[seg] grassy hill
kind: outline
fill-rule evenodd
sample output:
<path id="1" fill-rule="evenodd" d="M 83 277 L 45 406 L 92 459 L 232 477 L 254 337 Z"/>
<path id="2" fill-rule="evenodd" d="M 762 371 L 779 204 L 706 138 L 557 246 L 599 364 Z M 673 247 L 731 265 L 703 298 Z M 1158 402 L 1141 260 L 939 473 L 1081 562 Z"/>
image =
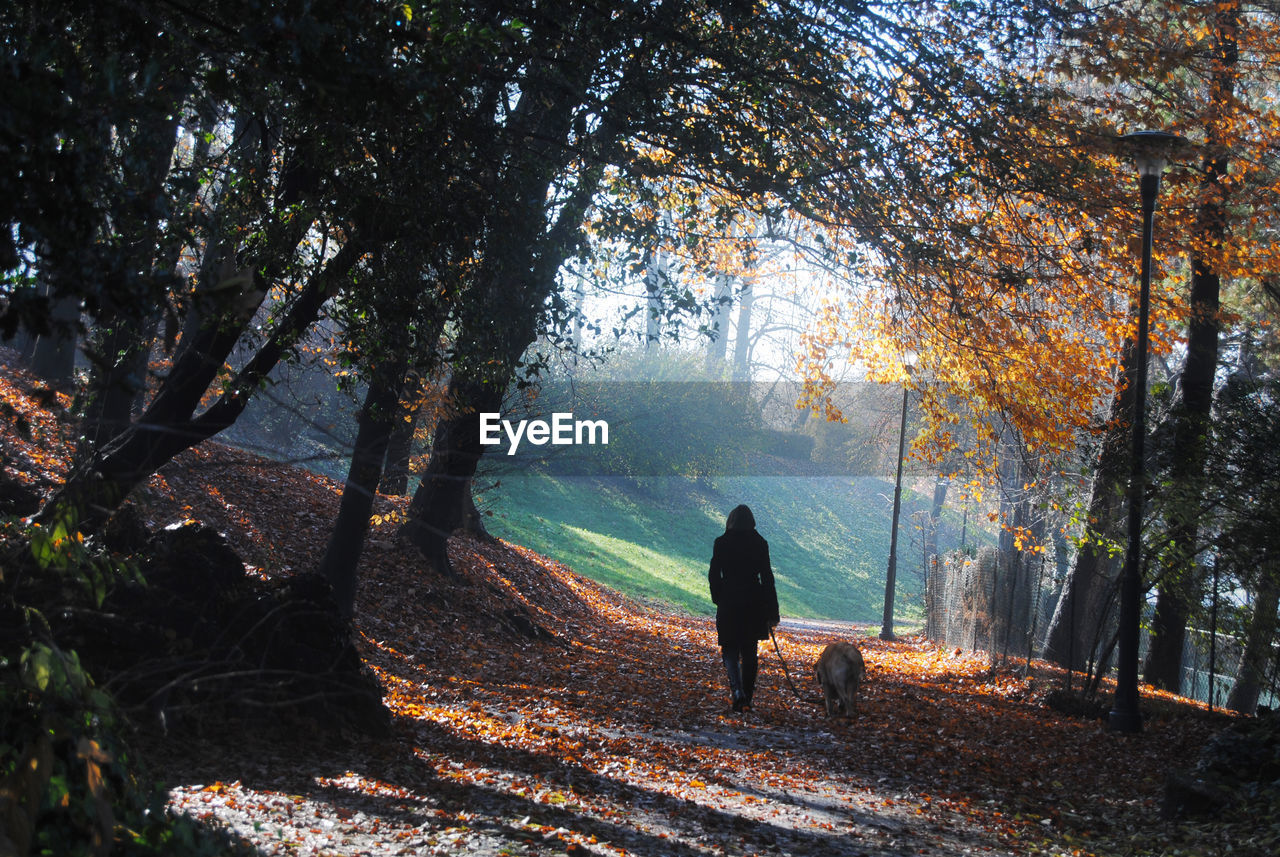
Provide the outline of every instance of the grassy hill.
<path id="1" fill-rule="evenodd" d="M 553 475 L 525 469 L 490 476 L 497 483 L 484 491 L 482 501 L 491 533 L 565 562 L 578 572 L 639 599 L 669 603 L 695 613 L 712 613 L 706 578 L 712 540 L 722 532 L 728 511 L 740 502 L 750 505 L 757 519 L 759 532 L 769 541 L 783 617 L 835 619 L 862 622 L 880 622 L 891 526 L 892 482 L 868 477 L 740 476 L 700 482 L 676 478 L 631 479 Z M 909 624 L 922 616 L 922 550 L 919 524 L 931 498 L 904 488 L 899 540 L 896 617 Z M 955 548 L 960 542 L 960 513 L 947 509 L 939 539 L 943 549 Z"/>

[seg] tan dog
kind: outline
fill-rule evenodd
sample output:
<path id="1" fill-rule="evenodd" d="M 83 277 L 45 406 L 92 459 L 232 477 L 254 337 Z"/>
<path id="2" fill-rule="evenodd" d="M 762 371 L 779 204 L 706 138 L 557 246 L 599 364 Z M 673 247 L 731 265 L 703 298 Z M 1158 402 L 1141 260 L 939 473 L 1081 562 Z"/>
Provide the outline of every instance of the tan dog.
<path id="1" fill-rule="evenodd" d="M 856 710 L 859 687 L 865 675 L 865 665 L 859 649 L 851 643 L 839 642 L 827 645 L 820 655 L 814 667 L 815 674 L 824 691 L 827 716 L 832 718 L 839 709 L 845 716 L 851 716 Z"/>

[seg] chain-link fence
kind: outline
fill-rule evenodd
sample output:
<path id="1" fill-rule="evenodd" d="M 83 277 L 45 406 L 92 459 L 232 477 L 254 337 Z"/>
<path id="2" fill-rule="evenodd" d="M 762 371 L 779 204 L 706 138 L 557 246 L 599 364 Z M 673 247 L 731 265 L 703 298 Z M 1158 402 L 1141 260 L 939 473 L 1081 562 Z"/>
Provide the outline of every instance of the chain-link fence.
<path id="1" fill-rule="evenodd" d="M 1184 645 L 1180 693 L 1185 696 L 1208 702 L 1219 708 L 1226 705 L 1244 660 L 1244 643 L 1238 637 L 1222 633 L 1215 634 L 1203 629 L 1188 629 Z M 1274 710 L 1280 700 L 1280 658 L 1273 654 L 1268 663 L 1268 667 L 1260 681 L 1259 704 Z"/>
<path id="2" fill-rule="evenodd" d="M 1058 596 L 1058 583 L 1045 554 L 1032 555 L 1009 551 L 1010 560 L 1002 560 L 1000 551 L 991 546 L 975 551 L 956 551 L 936 557 L 927 573 L 925 592 L 925 635 L 943 646 L 990 652 L 993 661 L 1036 657 L 1041 653 Z M 1243 642 L 1233 635 L 1188 628 L 1184 648 L 1180 694 L 1221 707 L 1226 706 L 1245 654 Z M 1280 705 L 1280 656 L 1274 640 L 1266 672 L 1260 679 L 1259 704 L 1274 709 Z M 1147 635 L 1144 629 L 1140 643 L 1140 657 L 1145 658 Z M 1109 648 L 1105 657 L 1111 661 L 1115 649 Z"/>
<path id="3" fill-rule="evenodd" d="M 1028 561 L 1026 556 L 1014 552 L 1012 561 L 1002 561 L 1000 553 L 993 547 L 985 547 L 975 552 L 957 551 L 936 558 L 926 577 L 926 636 L 949 647 L 989 651 L 995 658 L 1023 657 L 1038 653 L 1053 608 L 1052 575 L 1047 572 L 1042 557 Z"/>

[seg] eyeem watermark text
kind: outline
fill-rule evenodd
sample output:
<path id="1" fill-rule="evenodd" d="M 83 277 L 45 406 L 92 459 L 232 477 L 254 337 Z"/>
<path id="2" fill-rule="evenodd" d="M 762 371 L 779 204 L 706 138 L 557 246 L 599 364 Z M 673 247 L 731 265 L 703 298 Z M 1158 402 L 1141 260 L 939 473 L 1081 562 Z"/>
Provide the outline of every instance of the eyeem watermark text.
<path id="1" fill-rule="evenodd" d="M 512 421 L 501 418 L 501 413 L 483 411 L 480 415 L 480 444 L 485 445 L 500 445 L 504 432 L 509 442 L 508 455 L 514 455 L 523 439 L 534 445 L 594 445 L 598 443 L 606 446 L 609 442 L 609 427 L 606 420 L 576 420 L 572 412 L 555 412 L 549 422 L 541 419 Z"/>

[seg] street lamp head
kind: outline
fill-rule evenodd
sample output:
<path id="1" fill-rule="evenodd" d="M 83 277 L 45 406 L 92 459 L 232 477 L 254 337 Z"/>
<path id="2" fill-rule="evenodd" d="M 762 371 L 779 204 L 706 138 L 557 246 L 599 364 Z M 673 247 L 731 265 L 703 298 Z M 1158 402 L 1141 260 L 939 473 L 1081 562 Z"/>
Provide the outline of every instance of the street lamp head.
<path id="1" fill-rule="evenodd" d="M 1170 157 L 1187 143 L 1185 138 L 1169 132 L 1154 130 L 1146 130 L 1123 135 L 1119 137 L 1127 151 L 1133 158 L 1139 174 L 1143 178 L 1158 177 L 1162 174 Z"/>
<path id="2" fill-rule="evenodd" d="M 1140 177 L 1146 178 L 1162 176 L 1168 159 L 1158 154 L 1146 153 L 1145 152 L 1135 157 L 1135 164 Z"/>
<path id="3" fill-rule="evenodd" d="M 905 374 L 910 378 L 914 374 L 919 355 L 915 350 L 905 350 L 902 356 L 902 364 Z"/>

